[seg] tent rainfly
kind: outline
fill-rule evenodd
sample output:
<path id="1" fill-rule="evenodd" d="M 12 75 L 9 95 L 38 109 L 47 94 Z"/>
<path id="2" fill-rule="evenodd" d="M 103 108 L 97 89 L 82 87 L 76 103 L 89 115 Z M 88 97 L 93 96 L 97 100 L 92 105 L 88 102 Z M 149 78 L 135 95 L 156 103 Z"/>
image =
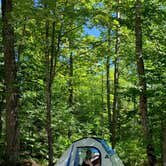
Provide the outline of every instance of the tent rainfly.
<path id="1" fill-rule="evenodd" d="M 64 153 L 54 166 L 124 166 L 122 162 L 114 150 L 107 144 L 105 140 L 98 138 L 84 138 L 74 142 Z"/>

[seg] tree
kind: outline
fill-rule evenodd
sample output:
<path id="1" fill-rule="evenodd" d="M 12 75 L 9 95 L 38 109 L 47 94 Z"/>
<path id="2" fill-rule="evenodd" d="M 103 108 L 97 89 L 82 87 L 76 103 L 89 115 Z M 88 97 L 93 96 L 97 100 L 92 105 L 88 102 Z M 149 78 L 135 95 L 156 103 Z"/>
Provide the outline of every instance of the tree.
<path id="1" fill-rule="evenodd" d="M 118 24 L 116 27 L 116 33 L 115 31 L 116 35 L 115 48 L 114 67 L 114 92 L 113 107 L 112 124 L 112 147 L 115 148 L 116 140 L 116 131 L 118 114 L 119 106 L 119 96 L 118 92 L 119 86 L 119 61 L 120 45 L 120 38 L 119 33 L 120 29 L 120 25 Z M 121 1 L 117 0 L 117 5 L 116 18 L 118 22 L 120 18 L 120 13 L 119 6 L 120 2 Z"/>
<path id="2" fill-rule="evenodd" d="M 110 87 L 111 89 L 110 84 L 110 62 L 111 58 L 109 57 L 111 57 L 111 53 L 110 49 L 112 48 L 110 48 L 111 44 L 110 46 L 111 42 L 110 44 L 111 40 L 110 38 L 111 32 L 111 31 L 108 27 L 108 50 L 106 60 L 106 78 L 107 82 L 106 80 L 107 94 L 107 107 L 108 115 L 108 119 L 110 134 L 110 142 L 112 137 L 111 135 L 112 131 L 112 127 L 111 124 L 112 126 L 111 110 L 110 95 L 111 92 Z"/>
<path id="3" fill-rule="evenodd" d="M 2 53 L 0 53 L 0 64 L 1 62 L 0 68 L 1 72 L 0 77 L 0 96 L 1 94 L 0 101 L 0 137 L 1 139 L 2 132 L 2 128 L 3 124 L 2 119 L 2 112 L 4 109 L 4 82 L 3 84 L 4 80 L 4 70 L 3 59 L 4 61 Z M 0 27 L 2 30 L 2 18 L 0 14 L 0 18 L 1 24 L 0 22 Z M 0 36 L 0 42 L 2 43 L 2 36 Z M 2 44 L 0 45 L 2 48 Z"/>
<path id="4" fill-rule="evenodd" d="M 46 93 L 45 91 L 46 97 L 46 128 L 48 140 L 48 150 L 49 162 L 49 166 L 52 166 L 53 164 L 53 143 L 51 123 L 51 110 L 52 96 L 52 92 L 51 87 L 52 89 L 53 74 L 52 76 L 53 70 L 53 66 L 54 64 L 52 63 L 53 59 L 54 58 L 53 53 L 51 53 L 51 58 L 48 57 L 50 56 L 49 49 L 49 23 L 50 22 L 46 21 L 46 25 L 45 42 L 46 43 L 45 50 L 46 68 Z M 52 37 L 52 47 L 54 47 L 54 37 L 55 23 L 53 23 L 53 27 L 52 27 L 53 32 Z M 53 51 L 54 48 L 52 48 L 52 52 Z"/>
<path id="5" fill-rule="evenodd" d="M 165 166 L 166 164 L 166 129 L 165 116 L 164 116 L 162 121 L 162 125 L 163 139 L 162 149 L 163 157 L 162 158 L 163 162 L 163 166 Z"/>
<path id="6" fill-rule="evenodd" d="M 154 147 L 152 141 L 152 136 L 150 132 L 148 124 L 147 107 L 147 91 L 146 78 L 145 74 L 143 57 L 142 48 L 142 40 L 141 17 L 141 8 L 142 4 L 140 0 L 136 0 L 136 6 L 135 13 L 136 11 L 135 22 L 135 28 L 136 46 L 136 50 L 135 48 L 136 53 L 137 69 L 139 80 L 139 85 L 140 97 L 139 101 L 141 114 L 141 118 L 144 135 L 145 141 L 146 141 L 146 145 L 148 161 L 148 165 L 151 166 L 156 165 L 156 158 L 154 152 Z"/>
<path id="7" fill-rule="evenodd" d="M 18 111 L 18 99 L 17 80 L 16 59 L 14 49 L 14 29 L 12 19 L 12 13 L 13 7 L 12 0 L 2 0 L 2 11 L 3 31 L 3 35 L 2 33 L 3 39 L 4 58 L 5 64 L 5 82 L 6 102 L 5 104 L 6 108 L 6 144 L 7 142 L 6 149 L 6 161 L 7 165 L 11 165 L 15 166 L 19 160 L 19 142 Z"/>
<path id="8" fill-rule="evenodd" d="M 61 34 L 61 28 L 58 34 L 56 46 L 55 48 L 55 21 L 53 21 L 51 25 L 52 25 L 51 42 L 51 47 L 50 49 L 49 41 L 49 30 L 50 24 L 48 20 L 46 20 L 45 30 L 45 50 L 46 68 L 46 73 L 45 71 L 46 77 L 46 83 L 45 81 L 46 87 L 46 92 L 45 90 L 46 96 L 46 127 L 48 139 L 48 150 L 49 162 L 49 166 L 52 166 L 53 164 L 53 146 L 52 127 L 51 128 L 52 121 L 52 117 L 51 113 L 52 103 L 52 89 L 53 81 L 55 76 L 55 72 L 57 63 L 57 60 L 60 48 Z M 52 51 L 50 53 L 49 49 L 50 50 Z"/>
<path id="9" fill-rule="evenodd" d="M 74 103 L 74 97 L 73 94 L 74 96 L 73 91 L 73 64 L 74 66 L 73 62 L 74 64 L 73 59 L 73 52 L 70 53 L 69 62 L 69 94 L 68 103 L 70 108 L 72 108 Z M 73 49 L 72 48 L 72 43 L 69 38 L 69 48 Z"/>

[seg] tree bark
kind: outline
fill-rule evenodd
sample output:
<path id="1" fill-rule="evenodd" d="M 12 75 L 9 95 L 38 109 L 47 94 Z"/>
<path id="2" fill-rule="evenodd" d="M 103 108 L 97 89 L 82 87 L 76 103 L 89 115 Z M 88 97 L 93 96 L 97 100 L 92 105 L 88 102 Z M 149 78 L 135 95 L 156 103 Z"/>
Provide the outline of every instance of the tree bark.
<path id="1" fill-rule="evenodd" d="M 164 114 L 162 118 L 163 118 L 162 121 L 162 133 L 163 137 L 162 144 L 162 154 L 163 166 L 166 166 L 166 116 L 164 111 Z"/>
<path id="2" fill-rule="evenodd" d="M 112 130 L 111 129 L 112 125 L 111 120 L 111 111 L 110 96 L 110 29 L 108 29 L 108 48 L 107 57 L 106 62 L 107 60 L 106 65 L 106 78 L 107 82 L 106 80 L 107 94 L 107 104 L 108 118 L 109 127 L 110 135 L 110 142 L 111 140 L 112 135 L 111 137 Z"/>
<path id="3" fill-rule="evenodd" d="M 142 4 L 140 0 L 136 0 L 136 11 L 135 24 L 135 28 L 136 46 L 136 53 L 137 69 L 139 80 L 140 100 L 139 98 L 140 102 L 141 119 L 144 135 L 144 136 L 146 143 L 146 148 L 148 160 L 148 164 L 149 166 L 153 166 L 156 165 L 156 157 L 154 153 L 154 149 L 152 141 L 152 136 L 149 130 L 148 124 L 147 107 L 147 89 L 145 73 L 144 68 L 144 64 L 142 50 L 142 27 L 141 18 L 141 8 Z"/>
<path id="4" fill-rule="evenodd" d="M 0 90 L 0 139 L 2 135 L 3 124 L 4 126 L 2 119 L 2 113 L 4 110 L 4 104 L 5 96 L 5 92 L 4 85 Z M 0 77 L 0 83 L 3 84 L 4 84 L 4 79 L 3 81 L 4 77 L 4 66 L 0 66 L 1 74 L 2 72 L 2 77 Z"/>
<path id="5" fill-rule="evenodd" d="M 5 71 L 5 81 L 6 101 L 5 105 L 6 109 L 6 165 L 11 165 L 15 166 L 19 160 L 19 136 L 18 117 L 18 92 L 16 76 L 17 73 L 16 68 L 16 59 L 14 51 L 14 29 L 11 18 L 12 18 L 11 14 L 12 10 L 12 0 L 2 0 L 2 11 L 3 31 L 3 47 L 4 51 Z"/>
<path id="6" fill-rule="evenodd" d="M 51 69 L 52 57 L 50 62 L 49 53 L 49 24 L 47 20 L 46 22 L 46 30 L 45 39 L 46 37 L 45 42 L 46 40 L 45 51 L 46 67 L 46 128 L 47 134 L 48 148 L 49 164 L 47 165 L 52 166 L 53 166 L 53 141 L 52 137 L 51 120 L 51 102 L 52 92 L 51 87 L 52 89 Z"/>
<path id="7" fill-rule="evenodd" d="M 4 104 L 5 94 L 4 90 L 5 92 L 4 86 L 2 90 L 0 93 L 1 93 L 0 102 L 0 139 L 2 135 L 3 124 L 2 117 L 2 113 L 4 110 Z M 3 80 L 0 81 L 3 83 Z"/>
<path id="8" fill-rule="evenodd" d="M 73 52 L 70 53 L 69 62 L 69 84 L 68 89 L 69 93 L 68 104 L 70 109 L 73 109 L 74 100 L 73 97 Z M 69 126 L 68 133 L 68 138 L 70 139 L 72 135 L 72 130 Z M 69 40 L 69 48 L 72 48 L 72 43 L 70 39 Z"/>
<path id="9" fill-rule="evenodd" d="M 4 111 L 5 103 L 4 104 L 5 96 L 5 90 L 3 86 L 1 93 L 0 91 L 1 95 L 0 100 L 0 139 L 2 135 L 3 125 L 4 125 L 2 119 L 2 112 Z M 1 82 L 4 84 L 3 79 Z M 4 72 L 4 71 L 3 70 L 3 72 Z"/>
<path id="10" fill-rule="evenodd" d="M 50 49 L 49 40 L 49 22 L 50 21 L 46 20 L 45 29 L 46 30 L 45 35 L 45 50 L 46 68 L 46 77 L 45 75 L 46 81 L 46 85 L 45 83 L 46 89 L 46 126 L 48 141 L 48 150 L 49 162 L 49 166 L 53 166 L 53 143 L 52 128 L 51 126 L 52 122 L 51 118 L 52 100 L 52 86 L 56 73 L 55 71 L 56 69 L 57 60 L 60 49 L 61 37 L 62 37 L 61 34 L 63 24 L 61 24 L 59 33 L 57 39 L 56 48 L 55 45 L 55 22 L 52 23 L 52 27 L 51 44 L 51 53 L 49 53 L 49 47 Z M 47 5 L 44 6 L 47 7 Z"/>
<path id="11" fill-rule="evenodd" d="M 116 130 L 118 114 L 119 104 L 118 90 L 119 86 L 119 56 L 120 42 L 120 38 L 119 33 L 120 27 L 121 26 L 117 25 L 116 32 L 117 36 L 116 34 L 115 52 L 114 69 L 114 91 L 113 108 L 112 125 L 112 148 L 115 148 L 116 142 Z M 116 17 L 118 21 L 120 17 L 119 6 L 119 0 L 117 0 L 117 12 Z"/>
<path id="12" fill-rule="evenodd" d="M 2 107 L 0 105 L 0 137 L 1 139 L 2 131 L 2 123 L 3 125 L 2 120 Z M 0 104 L 3 104 L 2 101 Z"/>
<path id="13" fill-rule="evenodd" d="M 104 117 L 103 114 L 105 110 L 104 101 L 104 74 L 102 70 L 101 84 L 101 109 L 102 107 L 100 114 L 101 121 L 100 121 L 102 129 L 101 132 L 101 136 L 104 137 L 104 120 L 103 122 Z"/>
<path id="14" fill-rule="evenodd" d="M 69 107 L 72 107 L 73 105 L 73 54 L 71 51 L 69 61 L 69 100 L 68 98 Z"/>

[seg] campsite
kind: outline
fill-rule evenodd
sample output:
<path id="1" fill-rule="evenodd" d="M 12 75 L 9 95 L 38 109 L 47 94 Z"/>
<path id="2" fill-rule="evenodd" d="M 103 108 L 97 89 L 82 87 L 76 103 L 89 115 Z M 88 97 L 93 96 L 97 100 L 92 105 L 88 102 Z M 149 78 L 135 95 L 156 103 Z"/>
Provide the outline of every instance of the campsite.
<path id="1" fill-rule="evenodd" d="M 166 166 L 166 0 L 160 0 L 37 0 L 0 0 L 0 27 L 1 31 L 0 38 L 0 153 L 0 166 Z"/>

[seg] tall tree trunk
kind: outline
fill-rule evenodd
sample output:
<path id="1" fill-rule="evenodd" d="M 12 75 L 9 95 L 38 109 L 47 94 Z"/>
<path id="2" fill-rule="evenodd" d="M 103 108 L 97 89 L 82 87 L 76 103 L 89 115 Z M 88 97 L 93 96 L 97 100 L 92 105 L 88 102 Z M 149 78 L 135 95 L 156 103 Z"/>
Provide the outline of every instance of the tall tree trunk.
<path id="1" fill-rule="evenodd" d="M 14 30 L 11 19 L 12 18 L 11 14 L 12 10 L 12 0 L 2 0 L 2 10 L 3 30 L 3 47 L 4 51 L 5 69 L 5 77 L 6 105 L 5 103 L 6 109 L 6 159 L 6 165 L 11 165 L 15 166 L 17 163 L 19 159 L 19 136 L 18 117 L 18 94 L 16 76 L 17 73 L 16 68 L 16 64 L 15 59 L 16 61 L 14 50 Z"/>
<path id="2" fill-rule="evenodd" d="M 111 55 L 110 48 L 110 29 L 108 29 L 108 50 L 107 55 L 106 70 L 106 77 L 107 83 L 106 81 L 107 93 L 107 104 L 108 118 L 109 127 L 110 135 L 110 142 L 111 140 L 111 136 L 112 138 L 111 134 L 112 130 L 111 129 L 112 126 L 110 125 L 112 125 L 111 120 L 111 111 L 110 96 L 110 53 Z"/>
<path id="3" fill-rule="evenodd" d="M 2 119 L 2 112 L 4 111 L 5 103 L 4 104 L 5 96 L 5 91 L 4 86 L 1 92 L 0 103 L 0 139 L 2 135 L 3 125 L 4 125 Z M 2 70 L 1 69 L 1 71 L 2 71 Z M 3 84 L 3 81 L 2 82 Z"/>
<path id="4" fill-rule="evenodd" d="M 73 54 L 71 51 L 69 59 L 69 84 L 68 88 L 69 92 L 68 104 L 70 109 L 73 109 L 73 103 L 74 105 L 73 100 Z M 72 135 L 72 130 L 70 126 L 68 129 L 68 138 L 70 139 Z M 69 49 L 70 47 L 70 42 L 69 44 Z"/>
<path id="5" fill-rule="evenodd" d="M 56 68 L 57 60 L 60 49 L 61 37 L 62 37 L 61 34 L 63 24 L 61 24 L 59 32 L 57 39 L 57 44 L 55 49 L 55 22 L 52 23 L 52 27 L 51 46 L 51 55 L 49 52 L 49 23 L 47 19 L 45 27 L 46 31 L 45 36 L 45 50 L 46 68 L 46 118 L 47 116 L 46 122 L 46 126 L 48 141 L 48 150 L 49 162 L 49 166 L 53 166 L 53 141 L 51 123 L 52 125 L 51 115 L 52 97 L 52 86 L 54 78 L 55 78 L 56 72 L 55 73 Z M 47 7 L 47 5 L 44 6 Z"/>
<path id="6" fill-rule="evenodd" d="M 103 118 L 104 120 L 103 114 L 105 110 L 104 101 L 104 74 L 102 70 L 101 84 L 101 109 L 102 107 L 100 114 L 101 121 L 100 121 L 102 129 L 101 127 L 101 136 L 104 137 L 104 129 L 103 131 L 104 127 L 104 123 Z"/>
<path id="7" fill-rule="evenodd" d="M 152 141 L 152 136 L 149 130 L 148 124 L 147 111 L 147 90 L 145 74 L 144 68 L 144 64 L 142 50 L 142 36 L 141 17 L 141 7 L 142 5 L 141 0 L 136 0 L 136 9 L 135 28 L 136 46 L 136 52 L 137 70 L 139 79 L 140 97 L 140 104 L 141 118 L 144 135 L 144 136 L 146 143 L 146 147 L 148 160 L 148 164 L 149 166 L 153 166 L 156 165 L 156 158 L 154 153 L 154 149 Z"/>
<path id="8" fill-rule="evenodd" d="M 115 52 L 114 69 L 114 94 L 113 105 L 113 109 L 112 126 L 112 147 L 115 148 L 116 142 L 116 130 L 117 118 L 119 106 L 118 97 L 119 80 L 119 58 L 120 42 L 120 38 L 119 33 L 120 27 L 118 24 L 116 30 L 117 35 L 116 35 Z M 118 21 L 120 17 L 119 4 L 119 0 L 117 0 L 117 12 L 116 17 Z"/>
<path id="9" fill-rule="evenodd" d="M 164 111 L 163 115 L 164 114 L 162 118 L 163 118 L 162 121 L 162 133 L 163 137 L 162 144 L 162 154 L 163 166 L 166 166 L 166 116 Z"/>
<path id="10" fill-rule="evenodd" d="M 2 107 L 3 103 L 1 101 L 0 105 L 1 103 L 0 108 L 0 137 L 1 139 L 2 131 L 2 123 L 3 125 L 2 120 Z"/>
<path id="11" fill-rule="evenodd" d="M 46 40 L 45 38 L 46 43 L 45 48 L 46 46 L 45 50 L 46 66 L 46 128 L 47 132 L 48 148 L 49 164 L 49 166 L 52 166 L 53 164 L 53 144 L 52 146 L 53 142 L 52 136 L 51 121 L 51 101 L 52 93 L 51 86 L 52 88 L 51 71 L 51 67 L 52 69 L 49 55 L 49 24 L 47 20 L 46 22 L 46 35 L 45 33 Z"/>
<path id="12" fill-rule="evenodd" d="M 73 54 L 71 51 L 69 61 L 69 100 L 68 98 L 69 107 L 72 107 L 73 105 Z"/>
<path id="13" fill-rule="evenodd" d="M 2 117 L 2 113 L 4 109 L 4 104 L 5 96 L 5 92 L 4 85 L 1 89 L 0 94 L 0 139 L 2 135 L 3 124 Z M 3 84 L 4 84 L 4 79 L 3 81 L 4 77 L 4 66 L 0 66 L 0 69 L 2 73 L 2 77 L 0 77 L 0 83 Z"/>

